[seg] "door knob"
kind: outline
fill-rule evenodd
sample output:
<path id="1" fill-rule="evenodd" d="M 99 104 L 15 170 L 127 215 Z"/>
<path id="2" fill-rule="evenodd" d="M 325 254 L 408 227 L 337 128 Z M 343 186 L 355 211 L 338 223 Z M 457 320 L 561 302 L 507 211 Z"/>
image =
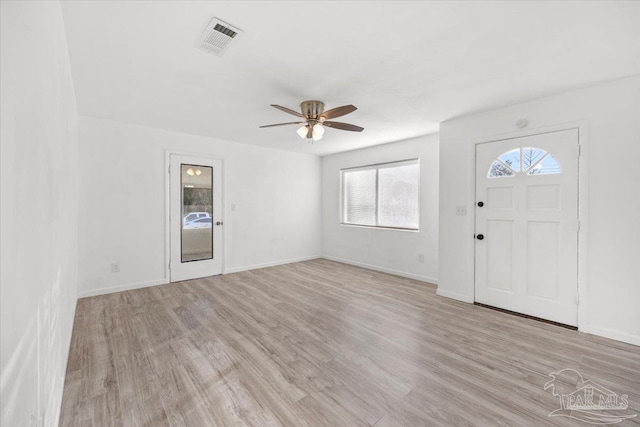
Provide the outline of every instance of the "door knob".
<path id="1" fill-rule="evenodd" d="M 479 201 L 477 204 L 478 207 L 482 207 L 484 206 L 484 202 L 483 201 Z"/>
<path id="2" fill-rule="evenodd" d="M 220 226 L 224 224 L 222 223 L 224 222 L 218 221 L 216 222 L 216 226 Z"/>
<path id="3" fill-rule="evenodd" d="M 483 240 L 484 239 L 484 235 L 483 234 L 479 234 L 475 237 L 479 240 Z"/>

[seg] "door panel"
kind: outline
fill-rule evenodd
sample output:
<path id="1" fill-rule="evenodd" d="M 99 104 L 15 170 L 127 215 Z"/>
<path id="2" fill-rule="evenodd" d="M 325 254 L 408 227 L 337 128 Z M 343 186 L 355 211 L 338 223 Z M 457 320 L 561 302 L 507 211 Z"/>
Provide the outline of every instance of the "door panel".
<path id="1" fill-rule="evenodd" d="M 487 188 L 487 204 L 490 205 L 494 209 L 514 209 L 513 198 L 513 187 L 496 187 L 494 188 Z"/>
<path id="2" fill-rule="evenodd" d="M 559 284 L 558 280 L 560 251 L 559 226 L 559 222 L 552 222 L 530 221 L 527 225 L 527 281 L 526 283 L 527 295 L 557 300 L 559 294 L 558 290 Z"/>
<path id="3" fill-rule="evenodd" d="M 222 160 L 174 155 L 170 155 L 170 278 L 172 282 L 220 274 L 222 270 Z"/>
<path id="4" fill-rule="evenodd" d="M 577 291 L 578 149 L 578 130 L 561 131 L 476 145 L 476 202 L 483 202 L 482 207 L 476 205 L 476 235 L 482 235 L 482 240 L 476 240 L 475 301 L 482 303 L 571 325 L 577 325 L 577 307 L 575 303 Z"/>
<path id="5" fill-rule="evenodd" d="M 512 246 L 513 240 L 513 221 L 509 220 L 487 220 L 486 234 L 492 238 L 486 241 L 487 251 L 487 285 L 491 288 L 511 291 L 513 283 L 513 265 L 512 258 L 513 250 Z"/>
<path id="6" fill-rule="evenodd" d="M 530 210 L 548 209 L 559 210 L 561 207 L 560 199 L 561 195 L 561 186 L 557 185 L 536 185 L 527 187 L 527 208 Z"/>

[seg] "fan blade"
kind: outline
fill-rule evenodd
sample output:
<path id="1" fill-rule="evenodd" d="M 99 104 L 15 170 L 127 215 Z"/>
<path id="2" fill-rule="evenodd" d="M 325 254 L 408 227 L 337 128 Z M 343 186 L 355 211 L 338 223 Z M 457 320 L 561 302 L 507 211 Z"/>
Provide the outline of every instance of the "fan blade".
<path id="1" fill-rule="evenodd" d="M 321 118 L 328 119 L 336 118 L 350 113 L 358 109 L 352 105 L 346 105 L 340 107 L 334 108 L 330 110 L 326 111 L 320 115 Z"/>
<path id="2" fill-rule="evenodd" d="M 287 123 L 283 123 L 267 125 L 258 126 L 261 128 L 265 128 L 279 126 L 289 125 L 298 124 L 302 124 L 307 122 L 288 122 Z"/>
<path id="3" fill-rule="evenodd" d="M 289 108 L 273 104 L 271 104 L 271 106 L 280 110 L 299 117 L 304 118 L 304 116 L 300 113 L 290 109 Z"/>
<path id="4" fill-rule="evenodd" d="M 321 124 L 324 126 L 342 130 L 358 132 L 360 132 L 365 129 L 364 128 L 354 125 L 346 123 L 330 121 L 325 121 Z"/>

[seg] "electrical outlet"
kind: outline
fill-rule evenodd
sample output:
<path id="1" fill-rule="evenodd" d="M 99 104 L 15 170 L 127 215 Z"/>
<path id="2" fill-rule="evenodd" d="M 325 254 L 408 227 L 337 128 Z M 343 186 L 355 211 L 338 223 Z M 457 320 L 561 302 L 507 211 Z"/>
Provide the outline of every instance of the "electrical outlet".
<path id="1" fill-rule="evenodd" d="M 463 216 L 467 214 L 467 211 L 466 206 L 457 206 L 456 209 L 456 215 Z"/>
<path id="2" fill-rule="evenodd" d="M 424 263 L 424 254 L 419 254 L 418 257 L 418 262 L 420 263 Z"/>
<path id="3" fill-rule="evenodd" d="M 120 266 L 119 262 L 116 262 L 111 264 L 111 273 L 119 273 L 120 271 Z"/>

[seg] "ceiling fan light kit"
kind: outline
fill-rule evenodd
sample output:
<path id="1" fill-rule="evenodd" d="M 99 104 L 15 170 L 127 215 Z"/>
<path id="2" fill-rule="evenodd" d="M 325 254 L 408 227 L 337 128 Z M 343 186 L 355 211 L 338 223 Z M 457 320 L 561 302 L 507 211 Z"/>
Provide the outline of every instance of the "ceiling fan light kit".
<path id="1" fill-rule="evenodd" d="M 302 138 L 306 138 L 306 136 L 308 132 L 308 128 L 306 125 L 301 127 L 297 130 L 298 135 Z"/>
<path id="2" fill-rule="evenodd" d="M 325 131 L 324 127 L 319 123 L 316 123 L 313 127 L 312 135 L 312 139 L 315 141 L 319 140 L 322 138 Z"/>
<path id="3" fill-rule="evenodd" d="M 299 113 L 286 107 L 273 104 L 271 106 L 280 110 L 298 117 L 305 120 L 304 121 L 273 124 L 260 126 L 260 128 L 297 124 L 303 124 L 297 131 L 298 135 L 304 139 L 308 139 L 310 143 L 322 139 L 325 132 L 325 126 L 337 129 L 357 132 L 361 132 L 364 128 L 354 125 L 346 123 L 330 121 L 329 119 L 343 116 L 358 109 L 352 105 L 347 105 L 324 111 L 324 103 L 316 100 L 308 100 L 301 103 L 300 108 L 301 112 Z"/>

